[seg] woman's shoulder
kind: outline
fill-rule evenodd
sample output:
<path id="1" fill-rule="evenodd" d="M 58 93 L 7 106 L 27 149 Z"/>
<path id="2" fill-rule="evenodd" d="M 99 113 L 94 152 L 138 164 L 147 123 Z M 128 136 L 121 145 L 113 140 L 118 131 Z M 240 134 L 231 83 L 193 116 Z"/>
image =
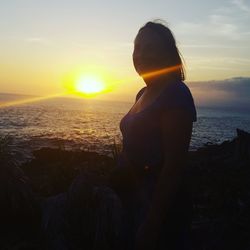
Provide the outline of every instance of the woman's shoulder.
<path id="1" fill-rule="evenodd" d="M 189 88 L 184 82 L 180 81 L 173 84 L 165 89 L 164 90 L 159 101 L 160 108 L 165 109 L 183 109 L 188 111 L 192 116 L 193 121 L 197 121 L 197 117 L 196 110 L 193 97 Z"/>
<path id="2" fill-rule="evenodd" d="M 164 92 L 164 94 L 169 96 L 170 95 L 174 97 L 180 95 L 190 97 L 190 94 L 192 97 L 189 87 L 182 81 L 178 81 L 173 83 L 172 83 L 168 86 L 170 87 L 166 87 L 163 92 Z"/>

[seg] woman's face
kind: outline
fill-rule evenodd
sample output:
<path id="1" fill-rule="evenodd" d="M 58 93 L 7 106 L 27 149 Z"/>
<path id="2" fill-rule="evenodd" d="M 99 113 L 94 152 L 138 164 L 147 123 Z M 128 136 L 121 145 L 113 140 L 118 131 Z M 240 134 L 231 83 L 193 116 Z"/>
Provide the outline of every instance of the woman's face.
<path id="1" fill-rule="evenodd" d="M 139 75 L 140 75 L 164 68 L 164 65 L 166 68 L 166 57 L 167 59 L 166 51 L 166 47 L 161 38 L 158 34 L 149 28 L 143 28 L 137 35 L 134 42 L 133 60 L 134 66 Z"/>

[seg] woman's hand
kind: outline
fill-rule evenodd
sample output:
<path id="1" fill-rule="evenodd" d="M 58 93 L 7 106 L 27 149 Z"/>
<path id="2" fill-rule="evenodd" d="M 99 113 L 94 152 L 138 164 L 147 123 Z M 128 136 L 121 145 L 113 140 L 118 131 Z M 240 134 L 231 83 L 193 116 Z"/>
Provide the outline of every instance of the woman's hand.
<path id="1" fill-rule="evenodd" d="M 157 230 L 154 230 L 154 227 L 148 223 L 144 222 L 139 228 L 136 235 L 135 244 L 135 250 L 152 250 L 156 249 L 157 242 L 158 238 L 158 234 Z"/>

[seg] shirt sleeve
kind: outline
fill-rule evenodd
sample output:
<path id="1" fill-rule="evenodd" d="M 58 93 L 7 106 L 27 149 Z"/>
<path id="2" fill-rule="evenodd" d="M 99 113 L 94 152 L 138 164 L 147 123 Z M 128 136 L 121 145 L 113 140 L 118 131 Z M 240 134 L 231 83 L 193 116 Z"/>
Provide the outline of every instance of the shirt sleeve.
<path id="1" fill-rule="evenodd" d="M 191 93 L 189 89 L 184 83 L 180 83 L 166 90 L 161 97 L 159 102 L 161 110 L 177 109 L 181 109 L 185 110 L 189 112 L 192 118 L 192 121 L 195 122 L 197 121 L 197 114 L 193 98 Z"/>

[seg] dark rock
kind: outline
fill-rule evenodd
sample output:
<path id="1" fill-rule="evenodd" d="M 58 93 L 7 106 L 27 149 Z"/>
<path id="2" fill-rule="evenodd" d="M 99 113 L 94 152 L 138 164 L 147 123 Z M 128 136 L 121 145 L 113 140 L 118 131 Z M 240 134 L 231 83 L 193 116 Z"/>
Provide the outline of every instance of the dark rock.
<path id="1" fill-rule="evenodd" d="M 67 193 L 48 198 L 44 206 L 43 230 L 46 241 L 46 249 L 52 249 L 56 250 L 67 249 L 91 249 L 95 250 L 104 249 L 114 250 L 119 248 L 122 224 L 121 225 L 122 211 L 121 202 L 113 190 L 105 186 L 94 186 L 85 176 L 81 175 L 74 180 Z"/>
<path id="2" fill-rule="evenodd" d="M 241 158 L 241 159 L 250 160 L 250 133 L 244 131 L 239 129 L 237 129 L 236 147 L 235 154 L 238 159 Z"/>
<path id="3" fill-rule="evenodd" d="M 42 237 L 34 249 L 38 249 L 42 246 L 46 249 L 101 249 L 101 245 L 109 249 L 116 249 L 119 241 L 121 204 L 116 194 L 107 185 L 116 163 L 112 158 L 92 152 L 78 151 L 69 151 L 62 149 L 43 148 L 34 152 L 34 159 L 22 165 L 20 169 L 5 158 L 2 162 L 8 162 L 5 167 L 0 166 L 0 180 L 1 224 L 2 238 L 6 237 L 5 243 L 1 243 L 0 249 L 12 249 L 7 247 L 6 242 L 11 246 L 18 242 L 20 246 L 32 244 L 32 240 L 26 240 L 29 235 L 33 238 L 40 235 L 37 225 L 40 221 L 40 207 L 36 204 L 40 201 L 43 210 Z M 194 215 L 193 220 L 193 238 L 195 249 L 215 250 L 246 249 L 250 249 L 250 149 L 250 134 L 237 128 L 237 137 L 230 141 L 226 141 L 220 144 L 209 144 L 195 151 L 189 152 L 188 159 L 187 177 L 193 192 Z M 127 180 L 122 173 L 118 182 L 111 182 L 117 193 L 125 192 L 120 186 L 122 181 Z"/>

